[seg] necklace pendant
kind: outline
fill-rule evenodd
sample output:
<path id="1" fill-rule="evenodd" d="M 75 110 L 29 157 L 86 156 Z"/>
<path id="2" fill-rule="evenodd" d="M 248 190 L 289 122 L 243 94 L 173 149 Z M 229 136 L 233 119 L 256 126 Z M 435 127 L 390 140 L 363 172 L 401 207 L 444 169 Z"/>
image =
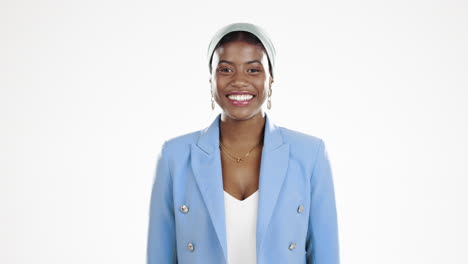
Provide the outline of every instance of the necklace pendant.
<path id="1" fill-rule="evenodd" d="M 237 160 L 237 163 L 240 163 L 242 160 L 242 158 L 237 158 L 236 162 Z"/>

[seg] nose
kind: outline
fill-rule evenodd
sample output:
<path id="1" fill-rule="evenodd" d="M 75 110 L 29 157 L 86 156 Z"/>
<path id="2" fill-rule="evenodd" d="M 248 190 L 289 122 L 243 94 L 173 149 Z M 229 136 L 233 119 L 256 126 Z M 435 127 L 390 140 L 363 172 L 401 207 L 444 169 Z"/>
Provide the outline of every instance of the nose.
<path id="1" fill-rule="evenodd" d="M 237 87 L 243 87 L 248 86 L 248 82 L 245 76 L 242 72 L 236 72 L 235 74 L 232 82 L 232 86 Z"/>

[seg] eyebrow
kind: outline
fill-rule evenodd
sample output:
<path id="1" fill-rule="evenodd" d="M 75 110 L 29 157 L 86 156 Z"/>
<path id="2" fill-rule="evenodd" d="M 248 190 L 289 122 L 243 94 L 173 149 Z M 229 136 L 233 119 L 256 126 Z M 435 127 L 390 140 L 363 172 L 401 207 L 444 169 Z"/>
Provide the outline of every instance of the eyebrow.
<path id="1" fill-rule="evenodd" d="M 219 64 L 223 63 L 232 64 L 230 65 L 234 64 L 233 62 L 225 60 L 221 60 L 217 63 Z M 262 65 L 262 63 L 258 60 L 254 60 L 246 62 L 246 64 L 258 63 Z"/>

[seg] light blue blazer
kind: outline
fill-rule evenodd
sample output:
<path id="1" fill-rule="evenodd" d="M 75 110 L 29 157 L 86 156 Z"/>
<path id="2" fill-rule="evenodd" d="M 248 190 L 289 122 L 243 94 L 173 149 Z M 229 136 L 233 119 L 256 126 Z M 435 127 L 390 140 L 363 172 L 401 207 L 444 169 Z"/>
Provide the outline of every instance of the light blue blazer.
<path id="1" fill-rule="evenodd" d="M 269 114 L 265 113 L 266 119 L 264 134 L 264 144 L 261 159 L 258 208 L 256 228 L 256 248 L 258 264 L 339 264 L 339 245 L 337 219 L 332 172 L 324 143 L 322 139 L 275 125 L 270 119 Z M 219 144 L 220 113 L 208 128 L 166 140 L 158 156 L 157 166 L 151 194 L 147 248 L 147 264 L 227 264 L 227 251 L 224 194 Z"/>

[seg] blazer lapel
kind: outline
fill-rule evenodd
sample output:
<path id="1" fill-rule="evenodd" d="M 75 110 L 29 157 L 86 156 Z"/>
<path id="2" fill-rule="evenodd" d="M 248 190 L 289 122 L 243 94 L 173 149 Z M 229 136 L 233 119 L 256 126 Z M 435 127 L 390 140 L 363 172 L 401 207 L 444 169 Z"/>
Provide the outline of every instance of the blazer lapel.
<path id="1" fill-rule="evenodd" d="M 266 112 L 266 119 L 264 137 L 264 143 L 261 160 L 259 186 L 259 196 L 256 233 L 256 248 L 257 252 L 260 252 L 266 231 L 271 218 L 284 180 L 286 175 L 289 159 L 289 144 L 283 142 L 283 139 L 279 129 L 270 119 Z"/>
<path id="2" fill-rule="evenodd" d="M 224 193 L 219 145 L 219 125 L 221 114 L 219 114 L 208 128 L 202 130 L 197 144 L 191 144 L 191 164 L 195 178 L 211 219 L 218 238 L 222 247 L 225 260 L 227 260 L 227 250 L 225 218 Z M 284 143 L 279 129 L 270 119 L 267 113 L 265 113 L 266 120 L 264 134 L 264 144 L 262 152 L 260 171 L 259 192 L 259 198 L 257 218 L 256 247 L 258 253 L 261 248 L 263 239 L 279 195 L 280 190 L 286 174 L 289 157 L 289 144 Z"/>
<path id="3" fill-rule="evenodd" d="M 191 164 L 195 178 L 217 235 L 219 241 L 222 247 L 225 260 L 227 260 L 227 248 L 226 241 L 225 218 L 224 193 L 221 162 L 219 148 L 219 129 L 220 113 L 208 128 L 202 130 L 200 136 L 196 145 L 194 144 L 191 145 Z"/>

